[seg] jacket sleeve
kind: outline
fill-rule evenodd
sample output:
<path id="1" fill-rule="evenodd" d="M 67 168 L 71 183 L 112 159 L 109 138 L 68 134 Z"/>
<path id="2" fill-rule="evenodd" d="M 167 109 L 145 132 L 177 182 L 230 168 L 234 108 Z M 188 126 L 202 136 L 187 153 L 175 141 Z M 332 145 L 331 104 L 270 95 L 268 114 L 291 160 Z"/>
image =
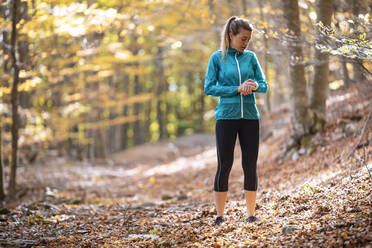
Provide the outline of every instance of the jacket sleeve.
<path id="1" fill-rule="evenodd" d="M 219 70 L 218 61 L 216 61 L 218 58 L 216 53 L 210 57 L 208 64 L 204 85 L 204 92 L 209 96 L 230 96 L 237 95 L 239 91 L 237 91 L 239 86 L 223 86 L 218 84 L 218 76 Z"/>
<path id="2" fill-rule="evenodd" d="M 265 76 L 262 71 L 261 67 L 256 56 L 256 54 L 253 54 L 253 67 L 254 75 L 255 79 L 258 84 L 258 88 L 253 92 L 262 93 L 266 93 L 268 90 L 268 85 L 266 81 Z"/>

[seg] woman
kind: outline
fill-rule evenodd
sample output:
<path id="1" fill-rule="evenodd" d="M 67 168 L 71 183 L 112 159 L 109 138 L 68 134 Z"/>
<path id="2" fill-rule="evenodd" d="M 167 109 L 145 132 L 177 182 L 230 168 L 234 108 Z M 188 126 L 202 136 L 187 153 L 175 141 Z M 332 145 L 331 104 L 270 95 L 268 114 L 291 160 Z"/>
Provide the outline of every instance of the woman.
<path id="1" fill-rule="evenodd" d="M 225 221 L 224 217 L 224 210 L 227 197 L 228 187 L 228 179 L 233 164 L 234 156 L 234 149 L 237 135 L 238 135 L 242 153 L 242 165 L 244 173 L 244 187 L 248 218 L 247 216 L 246 222 L 251 223 L 260 221 L 260 219 L 254 215 L 257 186 L 257 162 L 259 142 L 259 114 L 255 100 L 255 92 L 260 93 L 267 93 L 268 87 L 256 56 L 253 52 L 245 50 L 251 37 L 252 31 L 252 27 L 245 19 L 232 16 L 227 21 L 222 32 L 221 43 L 221 50 L 214 52 L 211 56 L 207 68 L 204 87 L 204 92 L 209 96 L 219 96 L 219 102 L 215 114 L 216 123 L 215 128 L 218 166 L 214 182 L 214 195 L 217 212 L 217 217 L 214 222 L 215 225 L 219 225 Z"/>

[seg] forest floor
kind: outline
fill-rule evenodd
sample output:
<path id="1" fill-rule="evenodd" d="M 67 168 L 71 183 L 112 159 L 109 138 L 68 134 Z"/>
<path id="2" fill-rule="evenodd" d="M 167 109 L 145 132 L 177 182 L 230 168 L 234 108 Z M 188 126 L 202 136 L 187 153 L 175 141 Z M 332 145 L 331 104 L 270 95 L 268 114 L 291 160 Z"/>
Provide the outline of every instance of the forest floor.
<path id="1" fill-rule="evenodd" d="M 263 221 L 258 224 L 246 224 L 245 202 L 243 196 L 243 177 L 238 140 L 235 152 L 234 165 L 230 175 L 228 200 L 225 215 L 227 222 L 217 228 L 212 225 L 216 215 L 213 199 L 213 182 L 216 169 L 216 148 L 213 134 L 196 134 L 179 138 L 174 141 L 143 145 L 114 155 L 109 164 L 68 161 L 62 158 L 53 158 L 48 161 L 19 169 L 20 200 L 6 205 L 0 212 L 0 246 L 8 247 L 205 247 L 372 247 L 372 203 L 371 120 L 367 121 L 371 107 L 372 92 L 370 83 L 363 83 L 349 88 L 331 92 L 327 103 L 328 113 L 326 129 L 305 142 L 299 150 L 286 150 L 290 129 L 290 112 L 283 107 L 261 121 L 262 135 L 258 165 L 259 184 L 256 215 Z"/>

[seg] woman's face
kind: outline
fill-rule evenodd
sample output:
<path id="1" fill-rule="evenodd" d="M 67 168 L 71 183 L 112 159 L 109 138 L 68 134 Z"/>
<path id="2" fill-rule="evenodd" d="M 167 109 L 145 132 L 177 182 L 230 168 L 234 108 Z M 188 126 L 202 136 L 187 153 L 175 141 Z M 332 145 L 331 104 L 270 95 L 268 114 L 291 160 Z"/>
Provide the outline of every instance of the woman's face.
<path id="1" fill-rule="evenodd" d="M 230 46 L 235 49 L 239 51 L 239 52 L 243 52 L 246 48 L 251 38 L 251 31 L 245 30 L 246 29 L 241 29 L 239 33 L 237 35 L 233 35 L 231 32 L 230 35 L 231 42 Z"/>

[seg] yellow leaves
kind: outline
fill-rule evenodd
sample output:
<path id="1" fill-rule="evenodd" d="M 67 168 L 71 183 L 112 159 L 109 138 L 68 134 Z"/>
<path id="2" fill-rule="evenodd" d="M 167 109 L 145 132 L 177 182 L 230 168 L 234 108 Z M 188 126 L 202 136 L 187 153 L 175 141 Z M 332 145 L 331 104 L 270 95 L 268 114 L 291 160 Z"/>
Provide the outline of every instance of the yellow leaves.
<path id="1" fill-rule="evenodd" d="M 280 32 L 283 34 L 286 34 L 289 30 L 287 27 L 286 29 L 280 28 Z"/>
<path id="2" fill-rule="evenodd" d="M 76 209 L 78 206 L 75 204 L 69 205 L 71 204 L 64 204 L 63 206 L 66 208 L 71 208 Z"/>
<path id="3" fill-rule="evenodd" d="M 301 31 L 303 32 L 307 32 L 309 29 L 309 27 L 307 26 L 301 26 Z"/>
<path id="4" fill-rule="evenodd" d="M 336 80 L 330 83 L 329 84 L 329 88 L 332 90 L 336 90 L 340 88 L 340 87 L 344 85 L 344 81 L 342 80 Z"/>
<path id="5" fill-rule="evenodd" d="M 215 23 L 216 16 L 214 13 L 209 19 L 209 23 L 211 24 Z"/>
<path id="6" fill-rule="evenodd" d="M 98 77 L 102 78 L 112 76 L 114 74 L 112 70 L 105 70 L 103 71 L 99 71 L 98 73 Z"/>
<path id="7" fill-rule="evenodd" d="M 114 56 L 119 59 L 124 61 L 129 60 L 130 57 L 131 59 L 132 53 L 129 51 L 119 51 L 115 52 Z"/>
<path id="8" fill-rule="evenodd" d="M 0 87 L 0 98 L 1 98 L 5 95 L 9 95 L 11 92 L 11 88 L 9 87 Z"/>
<path id="9" fill-rule="evenodd" d="M 156 230 L 151 230 L 150 229 L 149 234 L 157 235 L 161 235 L 161 231 L 159 230 L 154 229 Z"/>
<path id="10" fill-rule="evenodd" d="M 65 94 L 63 95 L 63 99 L 65 102 L 69 102 L 78 101 L 82 99 L 83 97 L 84 96 L 80 93 L 76 93 L 74 94 L 69 94 L 71 95 Z"/>
<path id="11" fill-rule="evenodd" d="M 62 192 L 58 193 L 58 196 L 62 198 L 66 198 L 67 197 L 66 193 Z"/>
<path id="12" fill-rule="evenodd" d="M 42 82 L 41 78 L 37 77 L 32 77 L 34 78 L 28 79 L 23 83 L 18 86 L 18 90 L 21 91 L 29 91 L 35 88 Z"/>
<path id="13" fill-rule="evenodd" d="M 201 19 L 207 19 L 209 15 L 209 11 L 206 7 L 205 9 L 201 9 L 200 11 L 200 15 Z"/>
<path id="14" fill-rule="evenodd" d="M 151 176 L 149 180 L 150 180 L 150 183 L 155 184 L 156 182 L 156 180 L 154 176 Z"/>
<path id="15" fill-rule="evenodd" d="M 279 38 L 278 37 L 278 33 L 276 32 L 271 31 L 273 30 L 269 30 L 268 34 L 270 38 L 271 37 L 275 39 Z"/>

